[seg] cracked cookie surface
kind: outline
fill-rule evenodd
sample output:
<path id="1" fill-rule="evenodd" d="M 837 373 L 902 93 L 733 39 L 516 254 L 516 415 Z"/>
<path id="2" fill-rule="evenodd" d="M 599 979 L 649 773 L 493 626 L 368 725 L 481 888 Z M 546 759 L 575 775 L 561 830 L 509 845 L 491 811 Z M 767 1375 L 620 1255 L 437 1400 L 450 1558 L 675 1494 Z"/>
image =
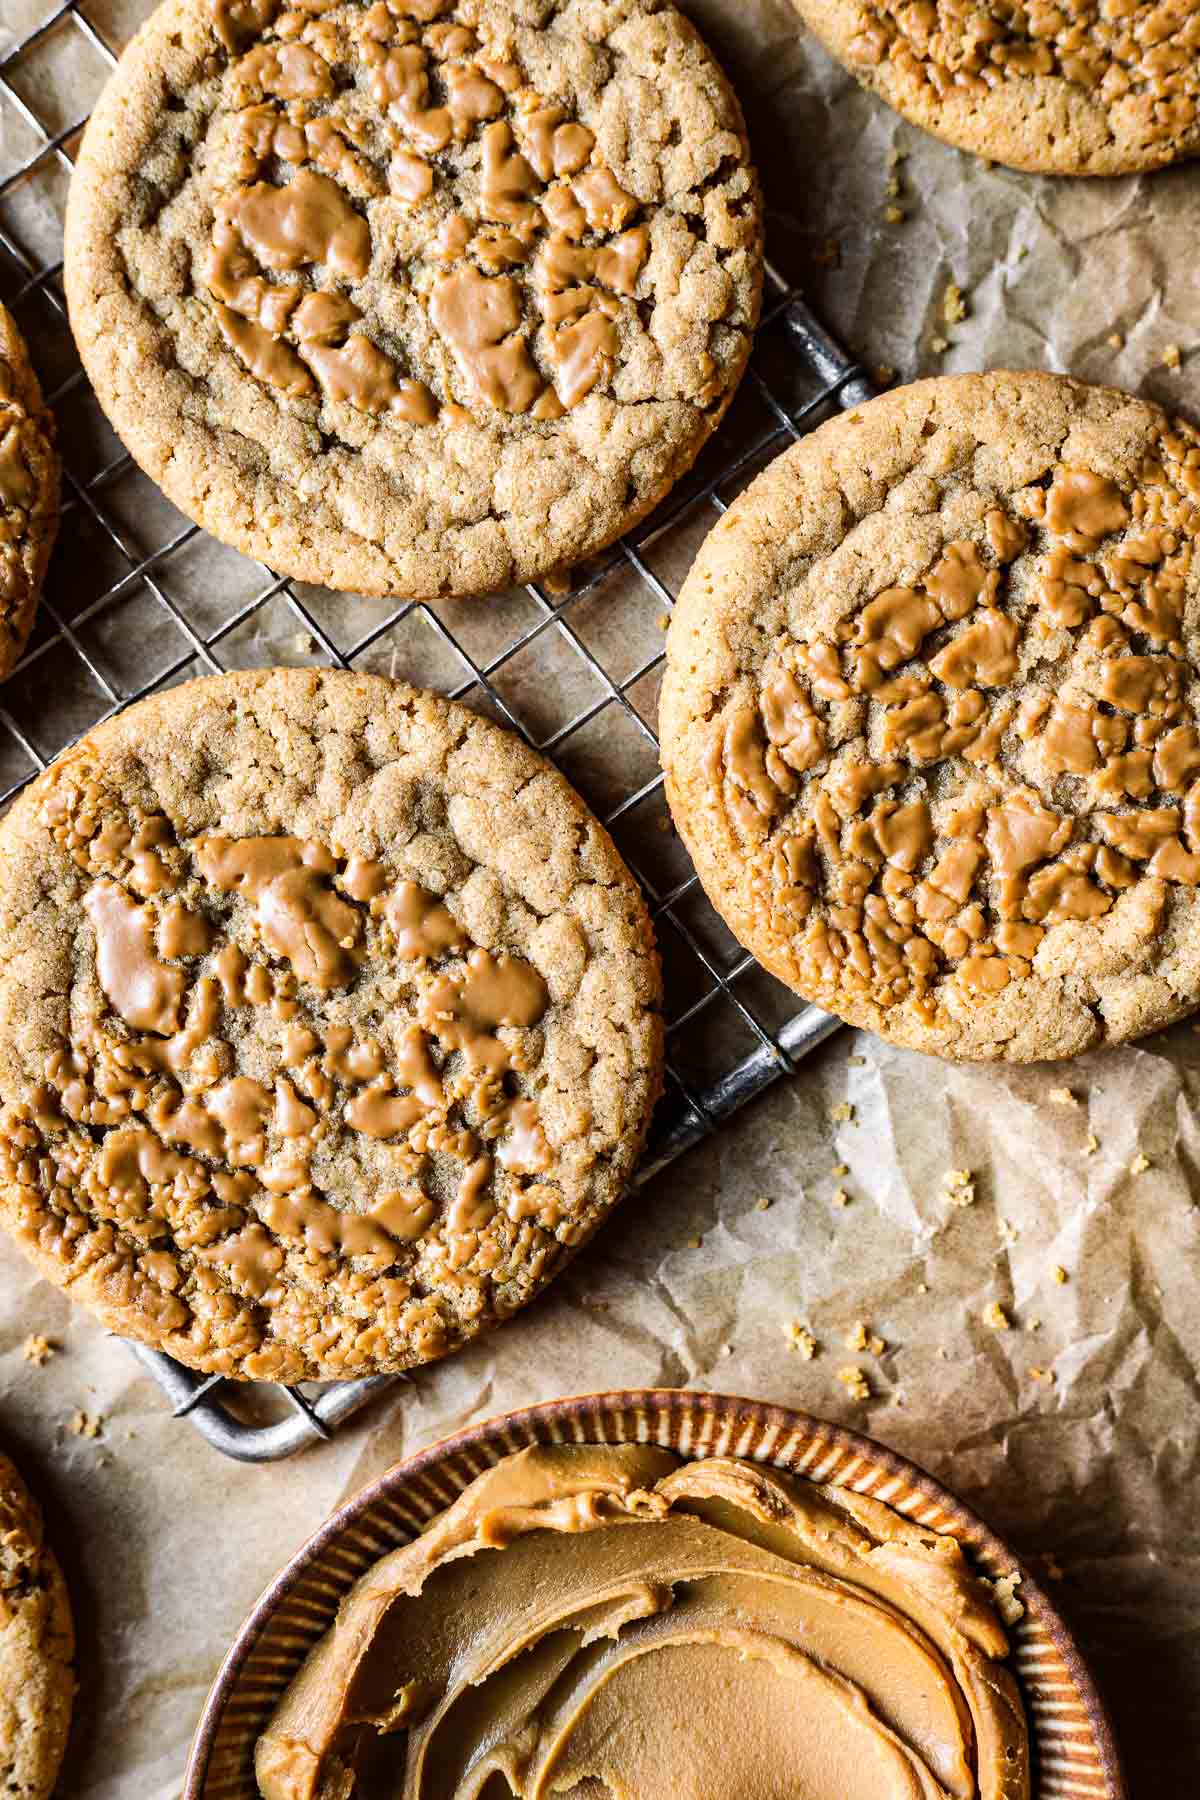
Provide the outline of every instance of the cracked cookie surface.
<path id="1" fill-rule="evenodd" d="M 0 1216 L 39 1269 L 119 1332 L 158 1345 L 192 1366 L 236 1376 L 288 1380 L 396 1371 L 439 1357 L 513 1312 L 543 1286 L 618 1200 L 643 1142 L 660 1082 L 659 968 L 642 896 L 609 839 L 559 774 L 511 736 L 460 706 L 381 678 L 310 670 L 204 678 L 128 710 L 73 748 L 27 791 L 0 830 L 7 875 L 0 914 Z"/>
<path id="2" fill-rule="evenodd" d="M 600 549 L 647 512 L 692 462 L 729 402 L 747 357 L 761 289 L 761 205 L 740 111 L 728 84 L 689 22 L 661 0 L 165 0 L 130 46 L 91 118 L 70 193 L 65 276 L 73 330 L 102 403 L 132 453 L 182 510 L 220 537 L 284 573 L 349 591 L 419 597 L 486 592 L 549 574 Z"/>
<path id="3" fill-rule="evenodd" d="M 58 459 L 53 447 L 54 425 L 12 314 L 0 304 L 0 681 L 17 665 L 33 626 L 39 593 L 57 530 L 60 480 Z"/>
<path id="4" fill-rule="evenodd" d="M 1200 1005 L 1200 434 L 1136 398 L 1051 375 L 999 373 L 922 381 L 829 422 L 767 468 L 709 536 L 687 580 L 670 631 L 662 710 L 663 755 L 671 808 L 712 900 L 743 944 L 799 994 L 887 1038 L 948 1057 L 1027 1060 L 1064 1056 L 1152 1031 Z"/>
<path id="5" fill-rule="evenodd" d="M 915 123 L 958 147 L 1019 169 L 1048 173 L 1109 175 L 1159 167 L 1200 152 L 1200 2 L 1194 0 L 939 0 L 793 0 L 809 27 L 858 80 Z"/>
<path id="6" fill-rule="evenodd" d="M 0 1452 L 0 1792 L 14 1800 L 50 1800 L 66 1744 L 76 1684 L 72 1670 L 74 1631 L 67 1590 L 58 1562 L 44 1540 L 41 1512 L 11 1460 Z"/>

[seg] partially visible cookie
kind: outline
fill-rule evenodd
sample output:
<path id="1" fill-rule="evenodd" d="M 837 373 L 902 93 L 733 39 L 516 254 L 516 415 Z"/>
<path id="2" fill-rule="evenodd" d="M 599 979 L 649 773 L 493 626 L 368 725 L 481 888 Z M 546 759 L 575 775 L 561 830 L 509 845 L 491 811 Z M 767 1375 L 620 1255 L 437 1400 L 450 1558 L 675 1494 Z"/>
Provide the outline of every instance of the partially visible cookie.
<path id="1" fill-rule="evenodd" d="M 1160 167 L 1200 152 L 1200 7 L 1192 0 L 1163 5 L 1161 0 L 1064 0 L 1052 5 L 1013 4 L 1000 0 L 793 0 L 811 29 L 860 82 L 913 122 L 956 146 L 1020 170 L 1071 175 L 1110 175 Z"/>
<path id="2" fill-rule="evenodd" d="M 1052 375 L 992 373 L 918 382 L 832 420 L 770 465 L 711 533 L 688 576 L 669 634 L 661 734 L 670 806 L 710 896 L 738 938 L 774 973 L 808 999 L 904 1045 L 952 1057 L 1025 1061 L 1069 1055 L 1157 1030 L 1200 1003 L 1200 434 L 1139 399 Z"/>
<path id="3" fill-rule="evenodd" d="M 659 966 L 643 897 L 609 838 L 560 774 L 513 736 L 460 706 L 378 677 L 328 671 L 258 671 L 201 679 L 146 701 L 97 728 L 28 788 L 0 829 L 0 1217 L 39 1270 L 119 1332 L 159 1346 L 193 1366 L 235 1376 L 291 1380 L 397 1371 L 440 1356 L 513 1313 L 544 1285 L 619 1200 L 645 1137 L 660 1081 Z"/>
<path id="4" fill-rule="evenodd" d="M 53 447 L 54 424 L 12 315 L 0 304 L 0 681 L 9 674 L 19 659 L 32 629 L 38 597 L 57 529 L 59 504 L 59 462 Z"/>
<path id="5" fill-rule="evenodd" d="M 689 20 L 663 0 L 336 0 L 295 7 L 278 0 L 165 0 L 127 48 L 90 121 L 71 187 L 64 268 L 73 332 L 102 404 L 131 453 L 183 511 L 221 538 L 286 574 L 354 592 L 424 597 L 485 593 L 550 574 L 599 550 L 642 517 L 690 465 L 727 407 L 747 360 L 763 274 L 761 201 L 740 109 L 728 83 Z"/>
<path id="6" fill-rule="evenodd" d="M 74 1630 L 66 1586 L 56 1558 L 44 1542 L 41 1513 L 11 1460 L 0 1452 L 0 1793 L 8 1800 L 49 1800 L 66 1745 L 76 1684 L 71 1664 L 74 1654 Z"/>

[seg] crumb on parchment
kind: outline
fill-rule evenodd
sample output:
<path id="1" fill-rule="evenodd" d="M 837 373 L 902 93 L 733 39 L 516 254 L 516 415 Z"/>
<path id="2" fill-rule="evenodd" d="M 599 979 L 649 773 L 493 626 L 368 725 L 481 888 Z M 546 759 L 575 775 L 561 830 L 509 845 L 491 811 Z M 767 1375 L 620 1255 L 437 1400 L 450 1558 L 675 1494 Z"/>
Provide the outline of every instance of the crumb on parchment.
<path id="1" fill-rule="evenodd" d="M 38 1367 L 43 1366 L 56 1351 L 57 1346 L 42 1334 L 29 1334 L 22 1344 L 22 1355 L 26 1361 Z"/>
<path id="2" fill-rule="evenodd" d="M 1110 347 L 1115 350 L 1120 350 L 1124 348 L 1125 342 L 1124 335 L 1119 331 L 1114 331 L 1107 337 L 1107 342 Z"/>
<path id="3" fill-rule="evenodd" d="M 769 1210 L 773 1203 L 770 1197 L 764 1196 L 760 1196 L 755 1202 L 755 1210 L 762 1212 Z"/>
<path id="4" fill-rule="evenodd" d="M 865 1400 L 871 1397 L 871 1389 L 865 1373 L 855 1366 L 849 1365 L 838 1370 L 836 1378 L 846 1389 L 850 1398 L 859 1401 Z"/>
<path id="5" fill-rule="evenodd" d="M 837 1208 L 842 1209 L 848 1207 L 851 1203 L 851 1197 L 846 1189 L 838 1187 L 832 1194 L 832 1205 Z"/>
<path id="6" fill-rule="evenodd" d="M 876 1357 L 881 1355 L 886 1347 L 885 1340 L 870 1330 L 865 1321 L 856 1320 L 844 1338 L 845 1347 L 852 1351 L 865 1351 Z"/>
<path id="7" fill-rule="evenodd" d="M 1174 343 L 1170 343 L 1163 347 L 1161 355 L 1162 365 L 1171 370 L 1179 370 L 1182 363 L 1182 352 L 1180 346 Z"/>
<path id="8" fill-rule="evenodd" d="M 1054 1104 L 1066 1107 L 1073 1107 L 1079 1104 L 1077 1097 L 1068 1086 L 1059 1086 L 1049 1090 L 1048 1099 Z"/>
<path id="9" fill-rule="evenodd" d="M 854 1122 L 855 1116 L 855 1110 L 852 1104 L 847 1101 L 842 1101 L 831 1108 L 828 1115 L 831 1122 L 836 1123 Z"/>
<path id="10" fill-rule="evenodd" d="M 1065 1285 L 1069 1279 L 1068 1271 L 1062 1265 L 1054 1265 L 1052 1272 L 1052 1277 L 1055 1283 L 1061 1285 Z"/>
<path id="11" fill-rule="evenodd" d="M 967 308 L 963 289 L 955 281 L 950 281 L 945 287 L 942 298 L 942 317 L 946 324 L 950 325 L 961 322 L 966 316 Z"/>
<path id="12" fill-rule="evenodd" d="M 976 1187 L 975 1180 L 970 1170 L 964 1169 L 952 1169 L 947 1171 L 943 1179 L 943 1199 L 949 1204 L 959 1207 L 968 1207 L 974 1204 L 976 1197 Z"/>
<path id="13" fill-rule="evenodd" d="M 984 1325 L 995 1331 L 1008 1331 L 1012 1329 L 1012 1322 L 1008 1315 L 998 1301 L 991 1301 L 982 1311 L 981 1318 Z"/>
<path id="14" fill-rule="evenodd" d="M 104 1423 L 103 1415 L 76 1408 L 69 1421 L 69 1429 L 77 1436 L 94 1439 L 100 1436 Z"/>
<path id="15" fill-rule="evenodd" d="M 1143 1153 L 1139 1152 L 1134 1158 L 1129 1167 L 1130 1176 L 1136 1176 L 1147 1171 L 1151 1166 L 1150 1159 Z"/>
<path id="16" fill-rule="evenodd" d="M 1097 1152 L 1100 1146 L 1098 1137 L 1093 1133 L 1089 1133 L 1084 1146 L 1085 1154 L 1091 1155 Z"/>
<path id="17" fill-rule="evenodd" d="M 818 1348 L 817 1341 L 811 1330 L 799 1320 L 791 1320 L 784 1325 L 784 1331 L 790 1347 L 798 1352 L 805 1361 L 812 1361 L 816 1355 Z"/>

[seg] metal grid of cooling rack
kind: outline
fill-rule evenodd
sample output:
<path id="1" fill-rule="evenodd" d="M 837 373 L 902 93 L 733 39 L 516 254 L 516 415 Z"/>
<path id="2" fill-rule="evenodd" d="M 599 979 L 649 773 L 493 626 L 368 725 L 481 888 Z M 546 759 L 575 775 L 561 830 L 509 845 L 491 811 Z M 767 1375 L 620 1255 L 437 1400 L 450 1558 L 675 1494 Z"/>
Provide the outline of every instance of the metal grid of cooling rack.
<path id="1" fill-rule="evenodd" d="M 106 0 L 66 0 L 0 53 L 0 295 L 21 324 L 57 418 L 64 465 L 64 515 L 38 625 L 25 656 L 0 696 L 0 805 L 83 731 L 145 694 L 195 675 L 271 660 L 401 672 L 490 713 L 560 765 L 607 825 L 645 888 L 663 952 L 667 988 L 668 1084 L 636 1182 L 642 1184 L 790 1068 L 837 1023 L 783 990 L 742 952 L 709 907 L 665 811 L 655 729 L 662 631 L 687 564 L 704 533 L 764 463 L 836 410 L 869 400 L 871 386 L 774 268 L 768 265 L 766 301 L 748 376 L 723 427 L 692 473 L 638 530 L 573 575 L 565 594 L 536 584 L 493 601 L 380 605 L 286 580 L 220 546 L 170 508 L 107 430 L 71 344 L 61 286 L 61 215 L 74 150 L 84 123 L 77 96 L 93 99 L 121 47 L 121 34 L 96 23 Z M 394 1378 L 282 1388 L 202 1377 L 152 1349 L 131 1346 L 161 1385 L 177 1415 L 187 1415 L 215 1448 L 242 1460 L 273 1461 L 324 1437 Z"/>

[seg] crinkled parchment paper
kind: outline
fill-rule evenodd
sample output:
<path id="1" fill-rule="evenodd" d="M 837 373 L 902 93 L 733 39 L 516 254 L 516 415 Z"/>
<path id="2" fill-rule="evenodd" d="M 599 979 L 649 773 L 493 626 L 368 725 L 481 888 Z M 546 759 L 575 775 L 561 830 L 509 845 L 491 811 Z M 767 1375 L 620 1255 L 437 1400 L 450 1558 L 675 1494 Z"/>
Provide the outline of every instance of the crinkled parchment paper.
<path id="1" fill-rule="evenodd" d="M 1134 1793 L 1191 1793 L 1200 1756 L 1199 1255 L 1193 1185 L 1199 1157 L 1200 1039 L 1184 1025 L 1138 1046 L 1036 1070 L 950 1068 L 846 1032 L 620 1213 L 552 1293 L 494 1339 L 399 1388 L 330 1445 L 285 1465 L 252 1470 L 223 1461 L 167 1409 L 132 1357 L 0 1246 L 0 1429 L 45 1499 L 81 1623 L 82 1697 L 62 1793 L 94 1800 L 169 1800 L 177 1794 L 191 1728 L 223 1651 L 246 1610 L 283 1560 L 342 1497 L 397 1458 L 468 1421 L 561 1393 L 644 1383 L 708 1386 L 807 1408 L 865 1429 L 938 1473 L 1032 1560 L 1079 1635 L 1112 1705 Z M 1035 365 L 1123 385 L 1195 412 L 1200 164 L 1142 179 L 1072 184 L 989 169 L 924 137 L 864 96 L 803 37 L 786 0 L 693 0 L 689 6 L 736 78 L 772 206 L 768 252 L 870 368 L 891 364 L 901 379 L 938 370 Z M 88 71 L 58 77 L 49 54 L 25 79 L 70 122 L 91 100 Z M 138 0 L 91 6 L 84 8 L 116 38 L 147 11 Z M 0 30 L 24 31 L 50 0 L 0 0 Z M 21 1355 L 27 1335 L 44 1332 L 58 1352 L 40 1368 Z M 858 1320 L 885 1342 L 880 1355 L 846 1348 Z M 970 1172 L 974 1204 L 947 1199 L 946 1175 Z M 104 1419 L 95 1439 L 70 1430 L 77 1408 Z M 811 1361 L 788 1341 L 796 1320 L 817 1339 Z M 840 1374 L 862 1369 L 871 1397 L 855 1401 Z M 983 1321 L 995 1301 L 1012 1328 Z"/>

